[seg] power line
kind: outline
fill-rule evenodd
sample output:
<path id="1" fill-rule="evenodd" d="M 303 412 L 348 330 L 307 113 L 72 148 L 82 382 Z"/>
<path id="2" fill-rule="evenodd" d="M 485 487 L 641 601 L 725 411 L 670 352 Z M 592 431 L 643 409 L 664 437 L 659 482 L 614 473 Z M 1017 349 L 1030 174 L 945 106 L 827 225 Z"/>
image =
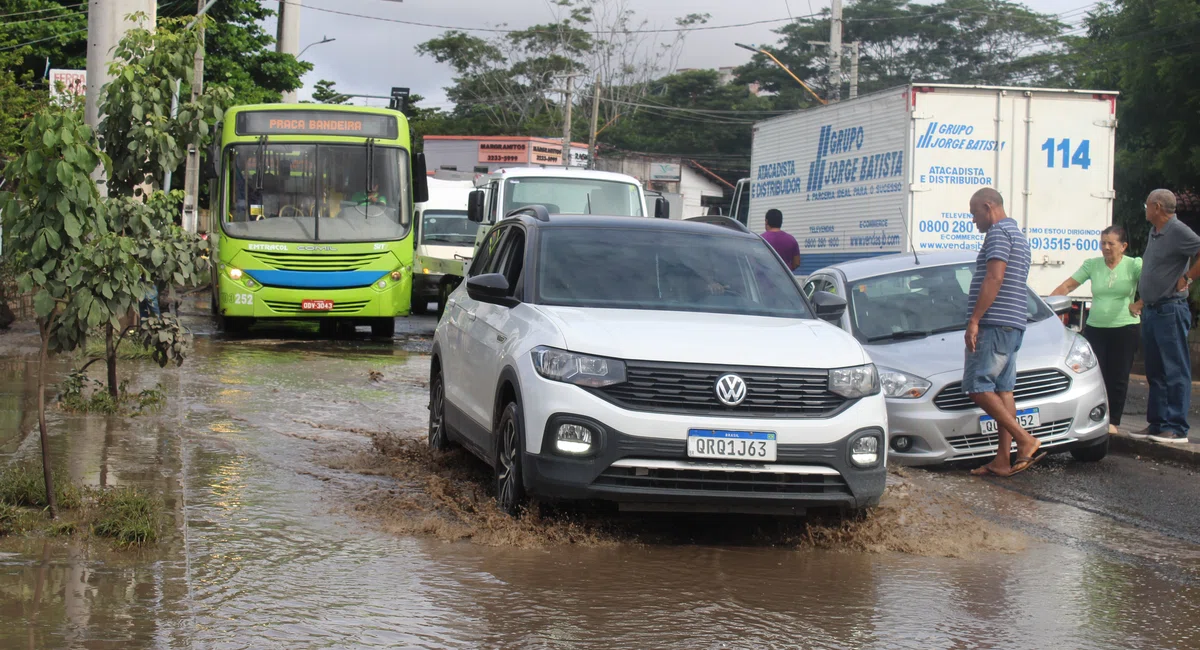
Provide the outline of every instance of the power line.
<path id="1" fill-rule="evenodd" d="M 50 7 L 36 10 L 32 10 L 21 12 L 17 12 L 0 15 L 0 18 L 6 18 L 14 16 L 18 16 L 31 14 L 44 13 L 49 11 L 53 11 L 61 9 L 71 9 L 83 6 L 88 3 L 84 2 L 73 5 L 59 6 Z"/>
<path id="2" fill-rule="evenodd" d="M 35 44 L 81 33 L 87 32 L 87 27 L 84 28 L 35 40 L 11 46 L 0 48 L 0 52 L 8 51 Z"/>
<path id="3" fill-rule="evenodd" d="M 86 11 L 80 11 L 61 14 L 51 17 L 41 17 L 25 19 L 17 21 L 5 22 L 0 22 L 0 29 L 22 24 L 33 22 L 51 22 L 64 19 L 65 18 L 84 17 L 88 16 Z"/>
<path id="4" fill-rule="evenodd" d="M 550 34 L 558 33 L 557 31 L 456 26 L 405 20 L 362 14 L 292 2 L 283 1 L 283 3 L 305 9 L 337 15 L 422 27 L 469 32 L 481 32 L 507 34 L 521 33 Z M 792 18 L 776 18 L 734 24 L 716 25 L 704 25 L 692 27 L 624 30 L 619 30 L 621 34 L 684 33 L 686 32 L 719 30 L 785 22 L 789 22 Z M 802 16 L 802 18 L 814 16 Z"/>

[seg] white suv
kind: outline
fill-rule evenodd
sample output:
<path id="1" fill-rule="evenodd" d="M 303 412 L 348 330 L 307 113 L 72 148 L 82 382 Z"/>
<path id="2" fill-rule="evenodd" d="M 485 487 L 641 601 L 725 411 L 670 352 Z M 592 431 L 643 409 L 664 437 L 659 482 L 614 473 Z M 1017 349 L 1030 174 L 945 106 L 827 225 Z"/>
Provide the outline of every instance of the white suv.
<path id="1" fill-rule="evenodd" d="M 766 242 L 733 221 L 726 225 L 618 217 L 551 216 L 539 205 L 512 212 L 491 231 L 477 252 L 466 281 L 452 294 L 435 335 L 431 367 L 429 445 L 442 450 L 457 442 L 494 467 L 500 508 L 514 514 L 527 498 L 611 500 L 630 510 L 802 513 L 808 507 L 864 508 L 877 503 L 885 484 L 887 414 L 877 372 L 857 340 L 825 320 L 838 320 L 846 301 L 825 292 L 806 300 L 790 272 Z"/>

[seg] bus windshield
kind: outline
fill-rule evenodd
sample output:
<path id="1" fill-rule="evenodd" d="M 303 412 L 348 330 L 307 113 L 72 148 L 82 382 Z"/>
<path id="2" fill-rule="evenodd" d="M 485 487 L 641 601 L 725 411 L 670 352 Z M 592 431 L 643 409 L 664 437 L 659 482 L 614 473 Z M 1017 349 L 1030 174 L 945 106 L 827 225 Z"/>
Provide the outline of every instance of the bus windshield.
<path id="1" fill-rule="evenodd" d="M 552 214 L 576 215 L 589 214 L 612 216 L 644 216 L 644 208 L 637 186 L 629 183 L 587 178 L 552 177 L 522 177 L 508 179 L 506 183 L 503 214 L 530 205 L 541 204 Z"/>
<path id="2" fill-rule="evenodd" d="M 353 144 L 290 144 L 236 144 L 227 149 L 228 203 L 223 228 L 232 237 L 281 241 L 369 241 L 402 239 L 410 229 L 407 152 L 399 148 Z"/>

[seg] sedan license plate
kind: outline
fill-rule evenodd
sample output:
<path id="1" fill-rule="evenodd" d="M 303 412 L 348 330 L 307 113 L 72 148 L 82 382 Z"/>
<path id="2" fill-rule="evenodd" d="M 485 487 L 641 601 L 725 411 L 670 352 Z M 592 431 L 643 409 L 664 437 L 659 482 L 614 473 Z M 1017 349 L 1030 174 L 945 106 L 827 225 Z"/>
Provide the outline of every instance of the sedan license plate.
<path id="1" fill-rule="evenodd" d="M 693 429 L 688 431 L 687 450 L 689 458 L 706 458 L 730 460 L 743 460 L 765 462 L 774 462 L 776 458 L 776 434 L 772 432 L 760 432 Z"/>
<path id="2" fill-rule="evenodd" d="M 301 307 L 302 311 L 331 311 L 334 307 L 334 302 L 330 300 L 307 300 L 302 300 Z"/>
<path id="3" fill-rule="evenodd" d="M 1040 426 L 1040 412 L 1038 408 L 1030 408 L 1028 409 L 1018 410 L 1016 417 L 1021 427 L 1027 430 Z M 992 417 L 984 415 L 980 417 L 980 429 L 983 434 L 997 434 L 999 429 L 998 424 Z"/>

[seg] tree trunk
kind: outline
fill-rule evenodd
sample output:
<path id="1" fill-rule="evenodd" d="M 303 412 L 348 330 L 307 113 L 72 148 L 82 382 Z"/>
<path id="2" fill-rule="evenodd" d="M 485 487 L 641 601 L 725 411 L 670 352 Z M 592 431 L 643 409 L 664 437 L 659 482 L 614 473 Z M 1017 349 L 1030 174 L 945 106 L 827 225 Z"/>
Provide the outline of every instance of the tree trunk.
<path id="1" fill-rule="evenodd" d="M 57 518 L 57 503 L 53 488 L 53 481 L 50 454 L 48 447 L 48 433 L 47 429 L 45 396 L 46 386 L 46 368 L 48 364 L 48 351 L 50 332 L 50 323 L 41 325 L 41 346 L 39 359 L 38 380 L 38 406 L 39 428 L 44 480 L 48 506 L 51 519 Z"/>
<path id="2" fill-rule="evenodd" d="M 105 327 L 105 331 L 107 378 L 108 390 L 110 395 L 114 401 L 119 400 L 118 382 L 117 375 L 117 353 L 116 344 L 114 340 L 114 330 L 112 324 L 108 323 Z"/>

